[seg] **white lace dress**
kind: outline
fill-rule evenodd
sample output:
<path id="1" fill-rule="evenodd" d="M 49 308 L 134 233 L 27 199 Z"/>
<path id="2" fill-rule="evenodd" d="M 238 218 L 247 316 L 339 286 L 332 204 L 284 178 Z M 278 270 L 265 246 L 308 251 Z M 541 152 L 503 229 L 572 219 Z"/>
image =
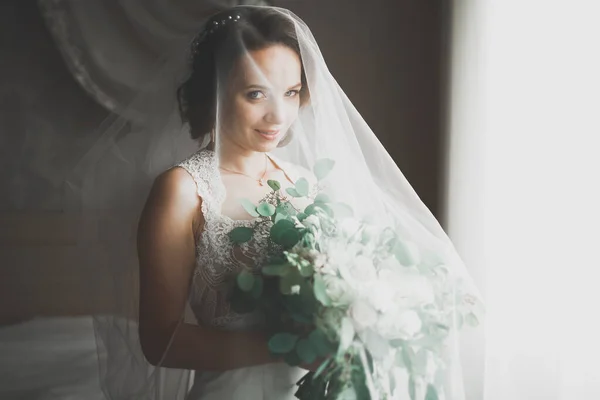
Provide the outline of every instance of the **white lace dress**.
<path id="1" fill-rule="evenodd" d="M 230 310 L 230 306 L 227 300 L 226 286 L 232 275 L 245 266 L 258 266 L 265 260 L 269 225 L 261 225 L 251 241 L 239 246 L 232 246 L 227 235 L 233 228 L 241 226 L 252 226 L 253 220 L 233 220 L 220 212 L 226 193 L 219 172 L 216 155 L 213 151 L 202 149 L 177 165 L 188 171 L 196 183 L 198 195 L 202 198 L 202 211 L 205 221 L 204 228 L 196 243 L 196 263 L 193 282 L 189 300 L 191 308 L 199 324 L 225 330 L 242 330 L 254 328 L 260 325 L 260 320 L 251 314 L 238 314 Z M 270 364 L 236 369 L 223 372 L 196 371 L 193 387 L 188 395 L 187 400 L 235 400 L 239 399 L 252 400 L 278 400 L 295 399 L 296 383 L 307 371 L 280 363 Z M 289 177 L 295 176 L 290 166 L 277 160 L 278 164 Z"/>

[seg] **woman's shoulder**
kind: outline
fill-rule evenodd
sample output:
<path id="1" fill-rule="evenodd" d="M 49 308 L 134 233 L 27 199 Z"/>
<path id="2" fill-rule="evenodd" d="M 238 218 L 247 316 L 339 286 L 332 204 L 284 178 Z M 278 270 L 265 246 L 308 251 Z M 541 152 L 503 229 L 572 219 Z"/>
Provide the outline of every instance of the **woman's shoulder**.
<path id="1" fill-rule="evenodd" d="M 201 200 L 196 194 L 195 183 L 191 176 L 181 168 L 172 168 L 163 172 L 155 178 L 140 218 L 139 225 L 140 232 L 161 231 L 170 231 L 174 232 L 187 227 L 195 221 L 197 213 Z"/>
<path id="2" fill-rule="evenodd" d="M 195 207 L 197 204 L 197 192 L 195 180 L 185 169 L 175 166 L 165 171 L 155 178 L 150 195 L 160 200 L 168 202 L 173 202 L 183 206 Z"/>

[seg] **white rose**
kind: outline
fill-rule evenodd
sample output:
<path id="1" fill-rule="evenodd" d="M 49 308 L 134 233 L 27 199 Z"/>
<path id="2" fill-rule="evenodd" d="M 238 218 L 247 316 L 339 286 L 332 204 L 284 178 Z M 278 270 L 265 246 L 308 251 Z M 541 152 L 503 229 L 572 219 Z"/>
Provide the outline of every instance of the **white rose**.
<path id="1" fill-rule="evenodd" d="M 381 336 L 389 340 L 393 339 L 397 339 L 399 336 L 399 330 L 398 326 L 399 321 L 398 317 L 403 311 L 399 312 L 388 312 L 381 315 L 380 316 L 375 327 Z"/>
<path id="2" fill-rule="evenodd" d="M 350 309 L 350 315 L 355 328 L 357 331 L 361 331 L 368 327 L 373 326 L 377 321 L 377 314 L 374 308 L 367 303 L 363 301 L 359 300 L 352 305 Z"/>
<path id="3" fill-rule="evenodd" d="M 398 259 L 403 265 L 408 267 L 413 266 L 420 264 L 422 259 L 421 254 L 418 246 L 414 242 L 408 241 L 404 241 L 397 244 L 397 248 L 396 250 Z"/>
<path id="4" fill-rule="evenodd" d="M 333 265 L 331 263 L 325 262 L 319 268 L 320 272 L 324 275 L 332 275 L 337 276 L 338 269 Z"/>
<path id="5" fill-rule="evenodd" d="M 310 249 L 308 253 L 308 257 L 312 262 L 315 267 L 321 267 L 326 263 L 327 259 L 327 255 L 313 249 Z"/>
<path id="6" fill-rule="evenodd" d="M 395 291 L 394 301 L 399 302 L 410 308 L 424 304 L 432 303 L 434 300 L 434 292 L 431 284 L 426 277 L 422 276 L 419 272 L 413 269 L 403 267 L 398 269 L 392 270 L 387 269 L 379 271 L 379 279 L 388 283 Z"/>
<path id="7" fill-rule="evenodd" d="M 396 294 L 396 288 L 388 282 L 379 278 L 375 283 L 366 287 L 365 293 L 371 305 L 377 310 L 381 312 L 385 312 L 389 307 L 394 305 L 394 298 Z"/>
<path id="8" fill-rule="evenodd" d="M 340 222 L 338 226 L 340 230 L 341 233 L 346 237 L 350 237 L 352 236 L 360 229 L 361 225 L 356 219 L 350 218 L 346 218 Z"/>
<path id="9" fill-rule="evenodd" d="M 307 253 L 303 257 L 310 261 L 315 269 L 320 270 L 321 273 L 326 274 L 335 274 L 335 269 L 328 262 L 328 258 L 327 254 L 318 251 L 313 249 L 307 250 L 309 251 L 303 250 Z"/>
<path id="10" fill-rule="evenodd" d="M 352 262 L 353 255 L 343 244 L 339 243 L 335 240 L 327 240 L 324 249 L 322 249 L 328 256 L 329 261 L 337 265 L 348 265 Z"/>
<path id="11" fill-rule="evenodd" d="M 377 323 L 377 332 L 383 337 L 387 339 L 409 339 L 416 335 L 422 328 L 422 322 L 417 313 L 412 310 L 405 310 L 398 313 L 391 312 L 381 315 Z"/>
<path id="12" fill-rule="evenodd" d="M 403 267 L 399 262 L 394 256 L 390 256 L 385 259 L 381 261 L 380 261 L 379 265 L 378 265 L 381 271 L 390 272 L 398 269 Z M 391 271 L 386 271 L 389 270 Z"/>
<path id="13" fill-rule="evenodd" d="M 325 285 L 325 290 L 327 295 L 331 301 L 333 306 L 335 307 L 343 305 L 347 305 L 351 303 L 353 298 L 352 292 L 350 287 L 341 279 L 337 277 L 330 275 L 324 275 L 323 278 Z"/>
<path id="14" fill-rule="evenodd" d="M 377 277 L 375 266 L 374 266 L 372 261 L 367 257 L 360 255 L 355 258 L 353 265 L 350 266 L 350 272 L 353 278 L 357 280 L 366 284 L 374 281 Z"/>
<path id="15" fill-rule="evenodd" d="M 404 334 L 406 338 L 410 338 L 417 334 L 421 330 L 422 324 L 421 320 L 418 315 L 414 310 L 407 310 L 398 316 L 396 326 L 400 332 Z"/>

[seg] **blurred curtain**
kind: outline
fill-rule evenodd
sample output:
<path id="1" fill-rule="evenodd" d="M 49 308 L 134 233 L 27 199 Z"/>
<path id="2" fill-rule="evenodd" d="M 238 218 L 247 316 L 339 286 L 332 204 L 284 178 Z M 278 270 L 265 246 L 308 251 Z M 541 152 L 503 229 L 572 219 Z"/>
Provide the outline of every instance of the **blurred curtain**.
<path id="1" fill-rule="evenodd" d="M 102 105 L 112 111 L 127 112 L 132 119 L 144 120 L 144 111 L 131 107 L 132 98 L 140 93 L 142 88 L 151 93 L 147 85 L 158 80 L 152 78 L 156 72 L 150 68 L 171 54 L 174 49 L 180 49 L 188 43 L 198 31 L 205 18 L 222 8 L 239 4 L 268 5 L 267 0 L 127 0 L 105 1 L 53 0 L 38 0 L 41 11 L 55 41 L 75 79 Z"/>
<path id="2" fill-rule="evenodd" d="M 464 336 L 467 386 L 471 400 L 572 400 L 600 398 L 600 323 L 597 316 L 600 297 L 598 282 L 600 230 L 600 160 L 597 156 L 600 142 L 600 47 L 597 42 L 600 35 L 600 4 L 589 1 L 518 1 L 486 2 L 474 0 L 454 1 L 450 126 L 447 199 L 449 232 L 483 290 L 488 311 L 484 334 Z"/>

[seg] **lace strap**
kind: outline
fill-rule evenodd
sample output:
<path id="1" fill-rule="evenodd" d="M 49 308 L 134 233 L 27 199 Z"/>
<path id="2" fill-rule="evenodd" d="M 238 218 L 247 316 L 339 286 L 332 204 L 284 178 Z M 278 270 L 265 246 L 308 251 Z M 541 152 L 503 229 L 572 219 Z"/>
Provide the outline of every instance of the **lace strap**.
<path id="1" fill-rule="evenodd" d="M 219 177 L 214 154 L 210 151 L 203 149 L 184 160 L 176 165 L 184 169 L 192 176 L 197 188 L 197 193 L 202 199 L 202 207 L 206 218 L 206 211 L 217 206 L 222 199 L 223 195 L 219 189 Z"/>

